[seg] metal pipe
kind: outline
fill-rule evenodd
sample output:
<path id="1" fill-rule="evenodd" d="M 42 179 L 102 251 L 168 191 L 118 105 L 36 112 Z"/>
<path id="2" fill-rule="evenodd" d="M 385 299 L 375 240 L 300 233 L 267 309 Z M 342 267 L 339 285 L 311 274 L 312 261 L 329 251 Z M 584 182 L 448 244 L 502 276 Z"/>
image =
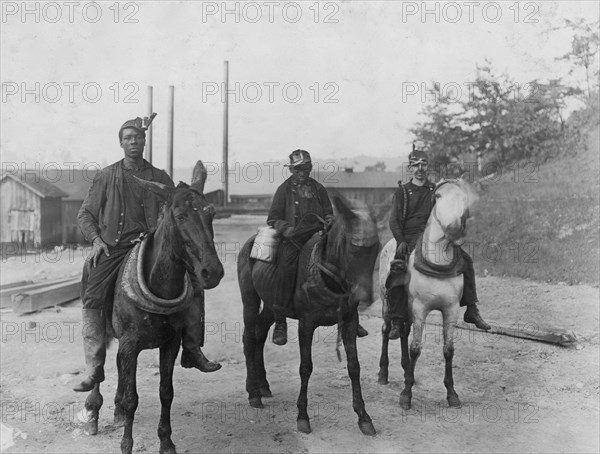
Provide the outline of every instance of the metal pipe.
<path id="1" fill-rule="evenodd" d="M 174 86 L 170 85 L 169 88 L 168 121 L 168 125 L 167 152 L 167 172 L 172 179 L 173 177 L 173 154 L 174 132 Z"/>
<path id="2" fill-rule="evenodd" d="M 153 129 L 150 125 L 147 131 L 146 150 L 146 160 L 152 164 L 153 157 L 152 154 L 152 143 Z M 153 110 L 153 87 L 149 85 L 147 90 L 148 104 L 148 117 L 152 116 Z"/>
<path id="3" fill-rule="evenodd" d="M 224 202 L 224 206 L 228 205 L 229 190 L 228 185 L 228 100 L 229 88 L 228 90 L 229 82 L 229 62 L 225 60 L 224 65 L 224 102 L 223 125 L 223 161 L 222 165 L 223 177 Z"/>

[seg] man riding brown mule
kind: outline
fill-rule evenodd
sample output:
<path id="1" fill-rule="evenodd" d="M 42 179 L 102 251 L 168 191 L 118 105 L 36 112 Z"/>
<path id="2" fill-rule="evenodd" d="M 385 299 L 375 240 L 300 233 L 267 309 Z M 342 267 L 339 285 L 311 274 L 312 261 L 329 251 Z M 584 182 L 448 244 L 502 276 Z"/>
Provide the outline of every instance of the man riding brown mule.
<path id="1" fill-rule="evenodd" d="M 365 409 L 360 382 L 360 371 L 356 343 L 358 328 L 358 303 L 371 295 L 373 270 L 379 247 L 376 222 L 368 213 L 352 211 L 340 198 L 333 198 L 338 212 L 334 222 L 322 233 L 316 233 L 300 248 L 297 271 L 290 289 L 292 300 L 289 316 L 299 320 L 298 332 L 301 360 L 300 366 L 301 386 L 297 402 L 298 411 L 297 427 L 300 432 L 311 433 L 308 411 L 308 382 L 313 370 L 312 355 L 312 345 L 314 330 L 319 326 L 338 325 L 347 355 L 348 371 L 352 385 L 353 407 L 358 416 L 359 429 L 366 435 L 375 435 L 375 429 Z M 243 341 L 247 372 L 246 388 L 250 405 L 255 408 L 263 408 L 262 398 L 272 396 L 265 369 L 263 349 L 268 332 L 274 320 L 274 306 L 280 303 L 277 293 L 273 291 L 274 283 L 280 279 L 278 272 L 282 262 L 288 259 L 285 255 L 286 249 L 278 250 L 273 259 L 266 261 L 253 256 L 256 237 L 252 237 L 245 243 L 238 257 L 238 280 L 243 304 L 244 326 Z M 304 233 L 303 223 L 299 222 L 295 230 L 300 235 Z"/>
<path id="2" fill-rule="evenodd" d="M 150 191 L 166 203 L 162 209 L 157 226 L 139 241 L 126 256 L 118 270 L 114 291 L 114 303 L 107 306 L 107 346 L 112 335 L 120 340 L 117 355 L 118 383 L 115 398 L 114 425 L 124 425 L 121 447 L 122 454 L 131 454 L 133 446 L 133 422 L 138 403 L 136 384 L 138 354 L 145 349 L 160 348 L 160 394 L 161 410 L 158 431 L 161 454 L 177 454 L 171 438 L 170 410 L 174 395 L 173 382 L 173 370 L 181 342 L 182 332 L 188 324 L 195 305 L 204 308 L 204 290 L 217 286 L 225 273 L 215 250 L 213 229 L 214 207 L 208 203 L 203 193 L 207 172 L 198 160 L 191 186 L 181 183 L 175 188 L 161 183 L 133 178 L 145 191 Z M 86 423 L 85 432 L 96 435 L 98 429 L 98 419 L 103 400 L 100 390 L 100 383 L 96 382 L 85 403 L 85 412 L 80 416 Z M 82 281 L 82 291 L 86 290 L 88 269 Z"/>
<path id="3" fill-rule="evenodd" d="M 101 170 L 96 176 L 78 214 L 78 223 L 86 239 L 94 245 L 89 259 L 91 266 L 82 298 L 83 337 L 86 366 L 86 377 L 73 389 L 78 392 L 92 391 L 94 385 L 104 381 L 104 366 L 106 351 L 104 344 L 107 306 L 111 304 L 118 272 L 123 261 L 140 235 L 156 227 L 162 200 L 154 194 L 144 190 L 135 182 L 136 177 L 174 187 L 172 180 L 165 172 L 154 167 L 143 158 L 145 142 L 145 132 L 149 124 L 144 124 L 140 117 L 123 123 L 118 133 L 120 145 L 125 155 L 123 159 Z M 196 302 L 189 307 L 182 338 L 183 353 L 181 360 L 182 366 L 187 368 L 194 367 L 204 372 L 212 372 L 221 368 L 220 364 L 207 360 L 201 349 L 204 339 L 204 308 L 201 295 L 195 295 Z"/>
<path id="4" fill-rule="evenodd" d="M 296 277 L 298 258 L 303 245 L 318 231 L 330 228 L 335 219 L 331 202 L 324 186 L 309 176 L 313 167 L 311 156 L 308 151 L 298 149 L 292 152 L 289 156 L 290 163 L 285 165 L 289 168 L 292 175 L 276 190 L 267 219 L 267 224 L 274 228 L 283 238 L 278 246 L 280 258 L 278 266 L 273 277 L 272 288 L 276 302 L 273 308 L 275 316 L 275 325 L 272 341 L 277 345 L 285 345 L 287 341 L 287 328 L 286 317 L 293 316 L 293 290 Z M 363 337 L 369 334 L 359 323 L 358 330 L 358 336 Z"/>

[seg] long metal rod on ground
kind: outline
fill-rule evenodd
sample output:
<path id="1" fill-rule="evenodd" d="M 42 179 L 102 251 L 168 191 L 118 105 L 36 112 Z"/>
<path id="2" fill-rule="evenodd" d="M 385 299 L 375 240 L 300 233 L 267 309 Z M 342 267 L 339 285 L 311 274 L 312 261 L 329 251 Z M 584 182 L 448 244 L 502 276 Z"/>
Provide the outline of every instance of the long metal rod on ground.
<path id="1" fill-rule="evenodd" d="M 488 331 L 481 330 L 471 325 L 461 322 L 457 323 L 456 328 L 485 336 L 494 335 L 498 335 L 534 341 L 572 348 L 577 346 L 577 336 L 573 333 L 558 328 L 553 330 L 540 328 L 530 323 L 524 323 L 522 324 L 516 323 L 508 327 L 489 321 L 492 328 Z M 426 322 L 426 325 L 433 326 L 444 327 L 440 322 Z"/>

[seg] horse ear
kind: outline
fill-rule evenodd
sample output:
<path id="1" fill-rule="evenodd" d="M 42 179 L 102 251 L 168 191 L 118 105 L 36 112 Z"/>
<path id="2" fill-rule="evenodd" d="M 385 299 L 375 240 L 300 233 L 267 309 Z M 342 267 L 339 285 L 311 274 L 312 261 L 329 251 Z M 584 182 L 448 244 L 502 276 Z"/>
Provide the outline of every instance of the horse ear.
<path id="1" fill-rule="evenodd" d="M 175 188 L 166 185 L 161 183 L 141 179 L 134 175 L 133 176 L 136 182 L 146 190 L 153 193 L 159 197 L 164 200 L 169 201 L 171 197 L 175 190 Z"/>
<path id="2" fill-rule="evenodd" d="M 190 187 L 202 194 L 204 193 L 204 188 L 207 177 L 207 171 L 201 160 L 198 160 L 194 168 Z"/>
<path id="3" fill-rule="evenodd" d="M 338 213 L 346 220 L 351 220 L 357 216 L 354 213 L 347 204 L 342 198 L 338 196 L 334 196 L 333 199 L 334 205 Z"/>

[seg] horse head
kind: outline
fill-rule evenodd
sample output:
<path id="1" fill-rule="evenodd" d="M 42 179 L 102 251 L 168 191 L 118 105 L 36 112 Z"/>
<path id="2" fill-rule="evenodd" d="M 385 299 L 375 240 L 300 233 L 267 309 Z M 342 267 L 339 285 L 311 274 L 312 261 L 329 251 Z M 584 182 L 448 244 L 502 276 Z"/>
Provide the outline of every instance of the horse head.
<path id="1" fill-rule="evenodd" d="M 214 242 L 213 219 L 215 215 L 215 207 L 206 200 L 203 192 L 207 173 L 201 161 L 198 161 L 195 167 L 191 186 L 180 182 L 176 189 L 159 183 L 136 178 L 139 184 L 145 189 L 151 191 L 166 202 L 157 231 L 171 232 L 172 257 L 183 262 L 188 273 L 196 278 L 203 288 L 210 289 L 218 285 L 224 274 L 224 270 L 216 252 Z"/>
<path id="2" fill-rule="evenodd" d="M 466 236 L 466 221 L 470 217 L 469 208 L 476 199 L 476 194 L 470 187 L 467 182 L 461 179 L 453 179 L 449 180 L 442 180 L 437 184 L 434 192 L 435 204 L 433 211 L 433 215 L 440 225 L 446 239 L 452 243 L 459 241 Z"/>
<path id="3" fill-rule="evenodd" d="M 376 221 L 367 210 L 353 210 L 339 197 L 335 196 L 333 200 L 337 213 L 336 219 L 328 234 L 328 239 L 326 253 L 326 260 L 337 265 L 345 282 L 351 293 L 351 302 L 370 301 L 372 290 L 372 273 L 380 246 Z"/>

